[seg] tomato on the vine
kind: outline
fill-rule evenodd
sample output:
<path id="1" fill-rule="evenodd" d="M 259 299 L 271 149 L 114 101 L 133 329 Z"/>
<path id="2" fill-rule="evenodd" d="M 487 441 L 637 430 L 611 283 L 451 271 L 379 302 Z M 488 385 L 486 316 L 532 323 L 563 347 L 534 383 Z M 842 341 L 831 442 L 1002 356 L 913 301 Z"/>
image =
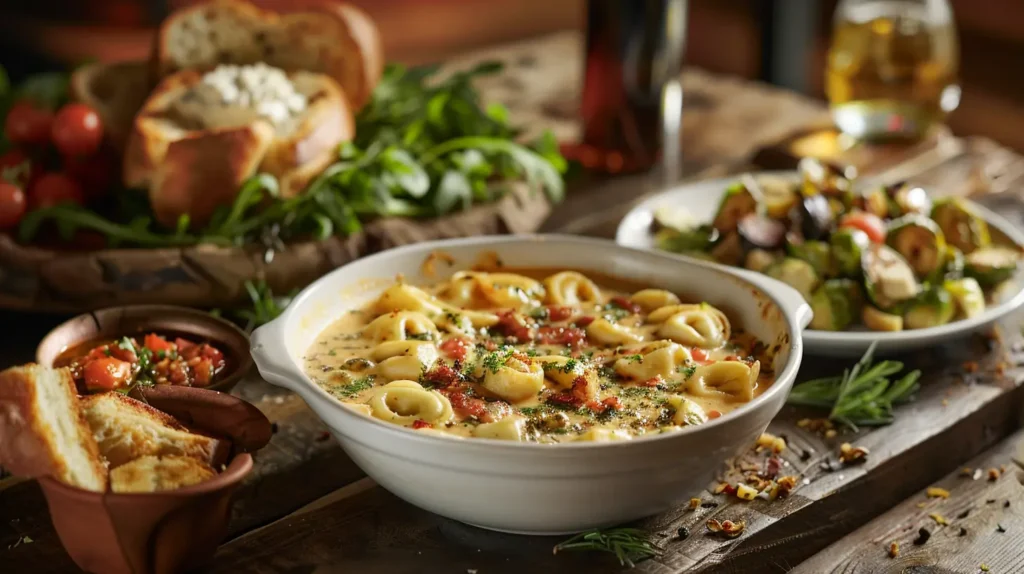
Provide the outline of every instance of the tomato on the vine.
<path id="1" fill-rule="evenodd" d="M 99 116 L 95 110 L 86 104 L 72 103 L 64 106 L 59 110 L 52 124 L 51 135 L 53 143 L 59 152 L 64 156 L 77 157 L 89 156 L 93 154 L 99 149 L 103 136 L 103 127 Z"/>
<path id="2" fill-rule="evenodd" d="M 5 121 L 4 132 L 8 140 L 15 144 L 22 145 L 43 145 L 49 142 L 53 120 L 53 113 L 28 101 L 19 101 L 10 108 Z"/>
<path id="3" fill-rule="evenodd" d="M 13 227 L 19 223 L 26 211 L 26 199 L 22 189 L 13 183 L 5 182 L 0 182 L 0 229 L 5 229 Z"/>
<path id="4" fill-rule="evenodd" d="M 62 203 L 75 203 L 80 205 L 84 203 L 84 196 L 81 186 L 71 178 L 62 173 L 47 173 L 39 178 L 29 190 L 29 203 L 33 209 L 48 207 Z"/>

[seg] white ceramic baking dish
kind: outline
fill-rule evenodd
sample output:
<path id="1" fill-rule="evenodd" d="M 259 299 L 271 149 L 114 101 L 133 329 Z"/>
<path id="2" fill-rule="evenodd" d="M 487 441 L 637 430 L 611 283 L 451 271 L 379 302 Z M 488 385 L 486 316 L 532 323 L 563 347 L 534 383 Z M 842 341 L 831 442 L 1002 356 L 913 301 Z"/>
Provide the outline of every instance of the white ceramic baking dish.
<path id="1" fill-rule="evenodd" d="M 535 534 L 559 534 L 612 525 L 656 513 L 698 494 L 710 481 L 725 459 L 750 445 L 782 407 L 800 365 L 802 349 L 801 331 L 811 319 L 810 309 L 795 290 L 767 277 L 700 262 L 688 262 L 661 253 L 626 248 L 609 241 L 565 236 L 541 235 L 485 237 L 423 243 L 397 248 L 355 261 L 334 271 L 307 287 L 279 318 L 252 333 L 251 352 L 261 374 L 267 381 L 298 393 L 328 427 L 351 458 L 380 485 L 416 506 L 463 522 L 500 531 Z M 313 383 L 303 372 L 301 357 L 322 330 L 348 310 L 371 301 L 401 273 L 408 283 L 430 284 L 471 266 L 485 253 L 494 253 L 506 266 L 590 270 L 677 292 L 684 299 L 706 301 L 723 309 L 732 321 L 770 345 L 777 344 L 774 385 L 753 401 L 720 418 L 678 432 L 619 442 L 546 445 L 485 439 L 458 439 L 422 433 L 364 416 L 348 408 Z M 424 260 L 437 250 L 453 257 L 453 265 L 438 263 L 434 276 L 424 276 Z"/>

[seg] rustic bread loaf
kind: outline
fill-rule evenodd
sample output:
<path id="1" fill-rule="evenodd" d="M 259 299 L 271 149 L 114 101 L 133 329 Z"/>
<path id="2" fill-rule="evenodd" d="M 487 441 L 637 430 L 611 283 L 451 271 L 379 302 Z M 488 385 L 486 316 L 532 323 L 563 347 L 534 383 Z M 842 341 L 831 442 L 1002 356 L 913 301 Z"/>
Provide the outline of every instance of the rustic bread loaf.
<path id="1" fill-rule="evenodd" d="M 110 471 L 110 480 L 111 490 L 116 493 L 139 493 L 171 490 L 193 485 L 213 478 L 217 474 L 212 468 L 194 458 L 174 455 L 160 457 L 149 455 L 133 460 Z"/>
<path id="2" fill-rule="evenodd" d="M 163 22 L 155 39 L 153 68 L 158 79 L 184 69 L 208 69 L 220 64 L 252 64 L 261 62 L 290 71 L 305 70 L 327 74 L 340 85 L 355 109 L 360 108 L 369 98 L 383 70 L 383 58 L 379 34 L 371 19 L 355 7 L 325 0 L 316 2 L 294 1 L 286 14 L 267 11 L 241 0 L 215 0 L 176 11 Z"/>
<path id="3" fill-rule="evenodd" d="M 33 477 L 50 476 L 69 485 L 92 491 L 105 491 L 107 483 L 107 469 L 100 456 L 97 444 L 79 408 L 79 401 L 73 379 L 67 369 L 51 369 L 32 364 L 0 371 L 0 465 L 18 475 Z"/>
<path id="4" fill-rule="evenodd" d="M 134 460 L 148 456 L 181 456 L 193 458 L 208 466 L 215 466 L 221 457 L 219 451 L 220 441 L 211 437 L 191 432 L 172 417 L 148 405 L 117 392 L 108 392 L 87 396 L 81 399 L 82 409 L 102 456 L 107 460 L 111 468 L 115 469 Z"/>

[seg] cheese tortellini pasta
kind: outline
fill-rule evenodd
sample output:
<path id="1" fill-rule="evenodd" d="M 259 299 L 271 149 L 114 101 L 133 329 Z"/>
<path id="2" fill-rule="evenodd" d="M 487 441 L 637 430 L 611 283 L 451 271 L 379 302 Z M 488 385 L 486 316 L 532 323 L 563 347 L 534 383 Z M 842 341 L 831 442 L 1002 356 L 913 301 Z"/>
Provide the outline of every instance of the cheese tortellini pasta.
<path id="1" fill-rule="evenodd" d="M 566 270 L 498 269 L 460 271 L 435 285 L 417 285 L 397 280 L 364 309 L 352 310 L 325 330 L 306 352 L 306 372 L 322 388 L 355 412 L 424 433 L 470 439 L 541 443 L 626 441 L 645 435 L 678 432 L 724 414 L 755 397 L 772 381 L 764 366 L 774 364 L 767 348 L 734 327 L 724 313 L 709 303 L 685 302 L 672 291 L 654 288 L 620 291 L 621 281 L 604 283 L 592 274 Z"/>

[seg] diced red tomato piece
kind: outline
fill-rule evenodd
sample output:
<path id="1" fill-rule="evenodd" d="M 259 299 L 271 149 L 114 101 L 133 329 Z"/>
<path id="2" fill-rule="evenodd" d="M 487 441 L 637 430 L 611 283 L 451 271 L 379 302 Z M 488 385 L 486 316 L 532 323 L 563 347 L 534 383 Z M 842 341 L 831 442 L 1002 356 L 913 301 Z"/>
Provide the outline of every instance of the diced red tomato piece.
<path id="1" fill-rule="evenodd" d="M 722 416 L 721 412 L 717 410 L 711 410 L 707 412 L 707 415 L 709 419 L 716 419 Z"/>
<path id="2" fill-rule="evenodd" d="M 183 351 L 188 348 L 191 348 L 197 346 L 196 344 L 186 339 L 181 338 L 177 337 L 174 342 L 179 351 Z"/>
<path id="3" fill-rule="evenodd" d="M 214 366 L 210 359 L 203 358 L 193 368 L 193 385 L 195 386 L 204 387 L 210 384 L 213 378 L 214 372 Z"/>
<path id="4" fill-rule="evenodd" d="M 656 387 L 664 383 L 664 379 L 659 375 L 652 378 L 639 382 L 638 385 L 646 387 Z"/>
<path id="5" fill-rule="evenodd" d="M 465 360 L 465 358 L 471 345 L 470 341 L 467 338 L 455 337 L 443 341 L 439 346 L 440 350 L 454 359 L 461 361 Z"/>
<path id="6" fill-rule="evenodd" d="M 430 423 L 421 419 L 418 419 L 413 422 L 412 427 L 413 429 L 432 428 L 434 426 Z"/>
<path id="7" fill-rule="evenodd" d="M 519 315 L 512 310 L 498 312 L 498 323 L 494 326 L 494 330 L 508 337 L 514 337 L 520 342 L 526 342 L 532 340 L 532 331 L 525 323 L 523 317 Z"/>
<path id="8" fill-rule="evenodd" d="M 538 331 L 536 339 L 539 344 L 564 345 L 572 347 L 580 347 L 586 340 L 586 333 L 582 329 L 567 327 L 541 327 Z"/>
<path id="9" fill-rule="evenodd" d="M 623 296 L 615 296 L 609 301 L 614 305 L 633 314 L 638 314 L 641 310 L 640 306 L 632 302 L 627 298 Z"/>
<path id="10" fill-rule="evenodd" d="M 578 327 L 584 328 L 593 322 L 595 318 L 591 316 L 582 316 L 574 320 L 574 324 Z"/>
<path id="11" fill-rule="evenodd" d="M 175 350 L 175 345 L 163 337 L 154 333 L 151 333 L 144 336 L 144 346 L 155 353 L 164 352 L 171 352 Z"/>
<path id="12" fill-rule="evenodd" d="M 548 306 L 547 308 L 549 321 L 556 322 L 564 321 L 571 317 L 574 311 L 571 307 L 561 306 Z"/>
<path id="13" fill-rule="evenodd" d="M 425 373 L 424 378 L 427 382 L 433 383 L 445 387 L 450 386 L 460 381 L 460 374 L 453 368 L 439 361 L 434 367 Z"/>
<path id="14" fill-rule="evenodd" d="M 203 358 L 208 359 L 215 368 L 219 368 L 223 367 L 225 361 L 223 352 L 209 344 L 204 344 L 200 346 L 200 354 Z"/>
<path id="15" fill-rule="evenodd" d="M 848 213 L 839 220 L 839 228 L 847 228 L 858 229 L 864 232 L 873 243 L 883 243 L 885 240 L 885 223 L 876 215 L 870 213 L 859 211 Z"/>
<path id="16" fill-rule="evenodd" d="M 106 346 L 105 355 L 124 361 L 131 363 L 135 363 L 139 360 L 134 348 L 126 348 L 117 343 Z"/>
<path id="17" fill-rule="evenodd" d="M 702 349 L 698 348 L 693 348 L 691 351 L 691 355 L 694 360 L 699 362 L 708 361 L 708 356 L 707 352 Z"/>
<path id="18" fill-rule="evenodd" d="M 131 363 L 111 357 L 103 357 L 89 362 L 84 366 L 83 373 L 84 382 L 89 390 L 112 390 L 127 386 L 131 381 L 133 374 L 133 368 Z"/>

